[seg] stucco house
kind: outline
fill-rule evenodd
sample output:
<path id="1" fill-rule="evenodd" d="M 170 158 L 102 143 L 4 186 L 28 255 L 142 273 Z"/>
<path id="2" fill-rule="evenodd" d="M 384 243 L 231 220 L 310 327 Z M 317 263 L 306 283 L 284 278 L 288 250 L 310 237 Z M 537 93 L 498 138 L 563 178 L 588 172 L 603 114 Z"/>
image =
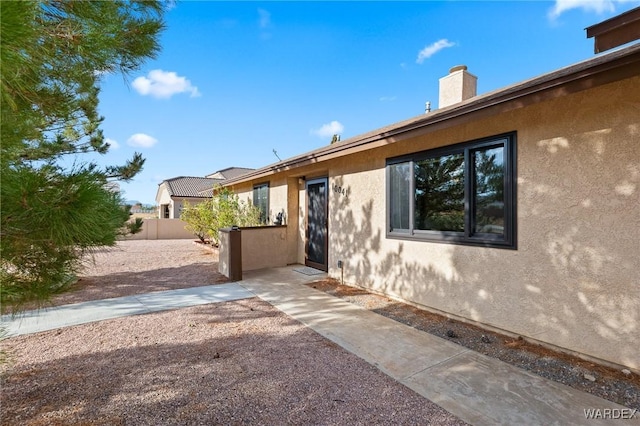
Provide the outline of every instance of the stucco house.
<path id="1" fill-rule="evenodd" d="M 230 167 L 211 174 L 204 177 L 180 176 L 165 180 L 159 184 L 156 196 L 156 202 L 158 206 L 158 214 L 160 219 L 179 219 L 185 200 L 192 205 L 199 203 L 208 198 L 211 198 L 214 185 L 222 183 L 229 179 L 236 178 L 255 169 L 236 167 Z"/>
<path id="2" fill-rule="evenodd" d="M 454 67 L 440 82 L 440 109 L 248 172 L 223 183 L 243 198 L 252 199 L 256 191 L 266 191 L 270 213 L 285 211 L 286 222 L 280 247 L 290 264 L 301 263 L 326 271 L 332 277 L 442 314 L 602 362 L 640 370 L 640 130 L 640 44 L 636 43 L 489 93 L 476 95 L 476 78 L 464 66 Z"/>

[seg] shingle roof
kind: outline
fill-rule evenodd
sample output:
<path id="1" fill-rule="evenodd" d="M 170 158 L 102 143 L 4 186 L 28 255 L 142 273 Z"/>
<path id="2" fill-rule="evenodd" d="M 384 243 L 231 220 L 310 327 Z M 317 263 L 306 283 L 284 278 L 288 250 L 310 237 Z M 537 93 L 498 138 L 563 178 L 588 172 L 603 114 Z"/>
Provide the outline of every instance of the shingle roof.
<path id="1" fill-rule="evenodd" d="M 215 183 L 220 183 L 223 179 L 181 176 L 165 180 L 166 185 L 169 195 L 180 197 L 207 197 L 201 194 L 202 191 L 213 188 Z"/>

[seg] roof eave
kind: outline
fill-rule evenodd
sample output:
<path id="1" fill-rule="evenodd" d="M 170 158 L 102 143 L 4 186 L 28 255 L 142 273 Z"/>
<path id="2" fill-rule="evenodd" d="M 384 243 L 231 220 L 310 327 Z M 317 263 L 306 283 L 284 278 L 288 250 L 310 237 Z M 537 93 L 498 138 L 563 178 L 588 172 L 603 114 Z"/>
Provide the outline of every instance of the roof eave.
<path id="1" fill-rule="evenodd" d="M 591 88 L 638 74 L 637 67 L 640 60 L 640 44 L 635 44 L 626 48 L 584 61 L 541 76 L 472 98 L 464 102 L 420 116 L 358 136 L 266 166 L 236 178 L 225 181 L 222 186 L 227 186 L 250 181 L 306 165 L 320 162 L 399 141 L 409 134 L 419 130 L 433 131 L 439 128 L 453 125 L 461 119 L 466 119 L 470 116 L 477 118 L 477 114 L 493 115 Z M 615 73 L 606 73 L 615 70 L 620 71 Z"/>
<path id="2" fill-rule="evenodd" d="M 586 28 L 587 38 L 594 38 L 594 52 L 599 53 L 611 49 L 640 38 L 640 6 L 617 16 Z"/>

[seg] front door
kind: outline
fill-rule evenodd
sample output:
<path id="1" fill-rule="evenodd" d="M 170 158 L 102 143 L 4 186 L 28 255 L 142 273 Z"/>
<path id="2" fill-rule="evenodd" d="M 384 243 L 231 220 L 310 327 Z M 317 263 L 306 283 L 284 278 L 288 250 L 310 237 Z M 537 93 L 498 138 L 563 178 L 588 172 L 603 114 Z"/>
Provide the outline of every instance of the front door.
<path id="1" fill-rule="evenodd" d="M 307 216 L 305 265 L 328 272 L 328 241 L 327 237 L 328 229 L 328 178 L 320 178 L 306 181 Z"/>

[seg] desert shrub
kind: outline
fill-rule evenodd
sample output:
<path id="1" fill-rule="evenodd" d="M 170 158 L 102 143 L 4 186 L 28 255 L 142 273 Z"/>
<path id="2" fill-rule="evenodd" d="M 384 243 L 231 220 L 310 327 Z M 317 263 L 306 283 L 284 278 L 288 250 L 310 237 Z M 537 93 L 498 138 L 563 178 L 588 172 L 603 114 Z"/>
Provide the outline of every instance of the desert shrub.
<path id="1" fill-rule="evenodd" d="M 249 202 L 241 201 L 238 195 L 233 193 L 230 189 L 218 186 L 214 190 L 214 196 L 210 199 L 198 204 L 194 205 L 185 202 L 183 210 L 181 214 L 181 219 L 188 224 L 184 227 L 195 234 L 200 240 L 204 242 L 209 238 L 216 246 L 219 242 L 219 229 L 236 225 L 241 227 L 256 226 L 261 225 L 259 209 Z"/>

